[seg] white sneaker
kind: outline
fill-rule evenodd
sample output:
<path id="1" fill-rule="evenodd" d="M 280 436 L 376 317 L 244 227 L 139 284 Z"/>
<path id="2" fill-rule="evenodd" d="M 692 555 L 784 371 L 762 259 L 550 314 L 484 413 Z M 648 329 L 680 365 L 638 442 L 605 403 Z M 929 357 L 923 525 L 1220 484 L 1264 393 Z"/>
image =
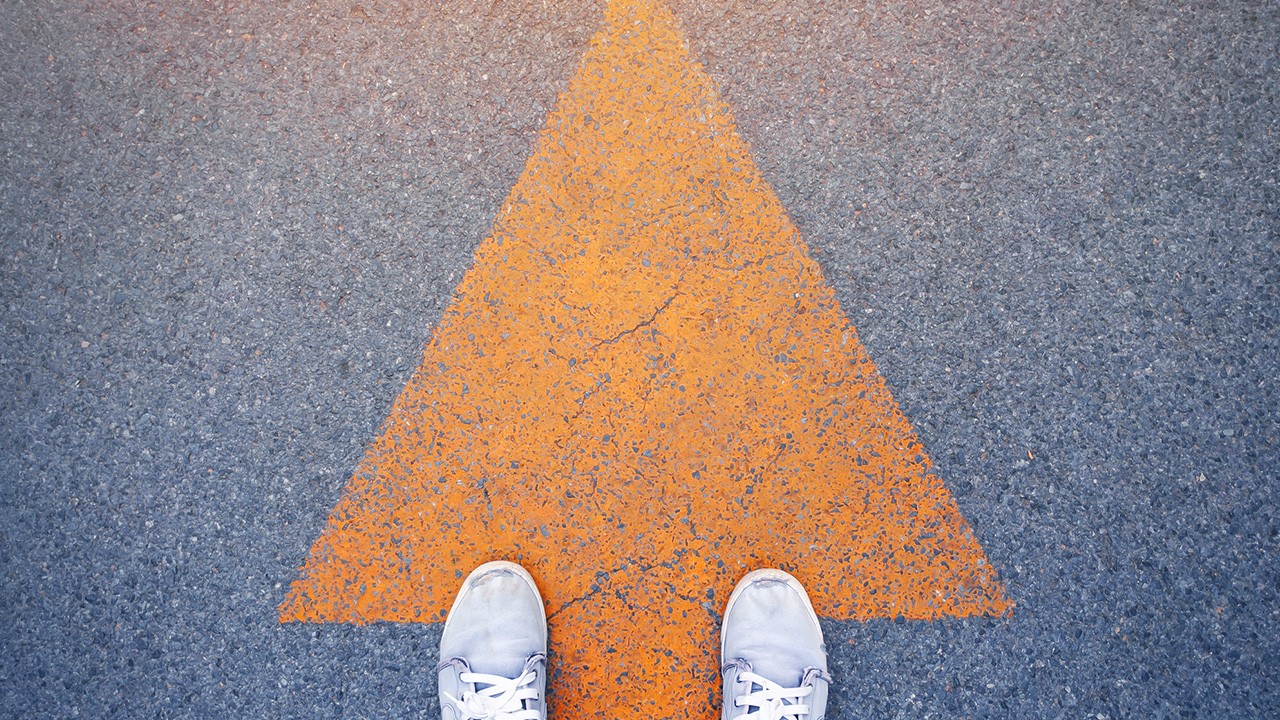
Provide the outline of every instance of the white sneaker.
<path id="1" fill-rule="evenodd" d="M 825 715 L 830 678 L 821 628 L 808 596 L 799 582 L 788 573 L 773 568 L 750 572 L 738 583 L 727 604 L 722 625 L 721 663 L 723 678 L 723 719 L 744 718 L 751 720 L 821 720 Z"/>
<path id="2" fill-rule="evenodd" d="M 544 604 L 531 575 L 519 565 L 504 560 L 482 564 L 466 578 L 446 619 L 440 646 L 440 663 L 437 668 L 439 696 L 443 720 L 546 720 L 545 698 L 547 633 Z"/>

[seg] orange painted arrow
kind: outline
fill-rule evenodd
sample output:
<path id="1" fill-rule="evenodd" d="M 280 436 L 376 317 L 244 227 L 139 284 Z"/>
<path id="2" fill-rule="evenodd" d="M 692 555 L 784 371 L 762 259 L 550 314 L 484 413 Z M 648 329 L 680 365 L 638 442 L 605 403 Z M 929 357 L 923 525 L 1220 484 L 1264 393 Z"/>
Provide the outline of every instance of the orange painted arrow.
<path id="1" fill-rule="evenodd" d="M 554 659 L 552 710 L 558 717 L 712 717 L 717 703 L 716 618 L 734 582 L 746 570 L 768 565 L 789 569 L 803 579 L 821 615 L 832 618 L 968 616 L 1005 613 L 1011 606 L 979 546 L 900 411 L 771 189 L 765 184 L 707 74 L 689 58 L 674 17 L 657 3 L 616 0 L 557 107 L 423 357 L 341 499 L 279 612 L 283 622 L 441 621 L 465 572 L 488 559 L 517 558 L 537 576 L 549 606 Z"/>

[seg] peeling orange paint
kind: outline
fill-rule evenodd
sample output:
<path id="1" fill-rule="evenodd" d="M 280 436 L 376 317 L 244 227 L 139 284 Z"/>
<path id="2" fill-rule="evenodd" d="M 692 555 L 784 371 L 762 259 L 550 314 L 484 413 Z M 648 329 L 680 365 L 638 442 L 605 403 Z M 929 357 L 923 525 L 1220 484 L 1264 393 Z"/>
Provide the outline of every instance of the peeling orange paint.
<path id="1" fill-rule="evenodd" d="M 802 578 L 821 616 L 840 619 L 1001 615 L 1011 607 L 991 566 L 896 404 L 775 195 L 762 178 L 706 72 L 690 58 L 674 17 L 658 3 L 616 0 L 559 103 L 424 354 L 424 358 L 351 481 L 279 612 L 282 622 L 441 621 L 461 580 L 472 567 L 496 557 L 519 560 L 536 576 L 547 600 L 552 634 L 552 714 L 563 717 L 713 717 L 718 702 L 716 620 L 736 579 L 751 568 L 778 565 Z"/>

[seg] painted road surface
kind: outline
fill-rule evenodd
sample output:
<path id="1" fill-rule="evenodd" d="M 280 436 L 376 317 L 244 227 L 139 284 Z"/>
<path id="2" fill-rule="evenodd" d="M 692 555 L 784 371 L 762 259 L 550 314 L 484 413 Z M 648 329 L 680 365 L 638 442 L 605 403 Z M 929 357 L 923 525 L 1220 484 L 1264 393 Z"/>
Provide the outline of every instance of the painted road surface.
<path id="1" fill-rule="evenodd" d="M 713 713 L 715 624 L 735 575 L 761 562 L 795 570 L 820 602 L 833 682 L 830 718 L 1258 718 L 1280 711 L 1280 564 L 1275 563 L 1280 452 L 1280 141 L 1280 7 L 1263 2 L 699 2 L 310 0 L 306 3 L 104 2 L 0 2 L 0 716 L 30 718 L 434 718 L 440 612 L 471 564 L 498 554 L 526 561 L 547 593 L 556 655 L 552 690 L 559 716 Z"/>
<path id="2" fill-rule="evenodd" d="M 718 618 L 737 579 L 754 568 L 780 566 L 800 576 L 822 616 L 834 619 L 1002 615 L 1011 607 L 983 553 L 867 354 L 777 198 L 763 180 L 707 74 L 691 61 L 673 15 L 659 3 L 614 1 L 540 139 L 412 377 L 347 489 L 281 610 L 281 619 L 327 622 L 442 621 L 463 576 L 490 558 L 517 559 L 536 576 L 548 602 L 555 673 L 552 713 L 566 717 L 711 717 L 718 712 Z"/>

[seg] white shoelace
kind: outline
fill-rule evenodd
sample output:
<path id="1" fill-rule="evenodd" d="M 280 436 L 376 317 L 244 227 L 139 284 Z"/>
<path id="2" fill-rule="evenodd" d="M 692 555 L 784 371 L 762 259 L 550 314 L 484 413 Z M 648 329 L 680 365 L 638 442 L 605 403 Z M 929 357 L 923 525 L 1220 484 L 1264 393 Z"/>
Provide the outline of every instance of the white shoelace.
<path id="1" fill-rule="evenodd" d="M 535 709 L 525 709 L 524 701 L 538 699 L 539 692 L 535 684 L 537 671 L 527 670 L 515 679 L 479 673 L 461 672 L 458 678 L 464 683 L 488 686 L 476 691 L 464 691 L 460 699 L 445 692 L 445 697 L 456 707 L 463 720 L 540 720 L 543 714 Z"/>
<path id="2" fill-rule="evenodd" d="M 761 676 L 751 672 L 743 672 L 738 676 L 739 680 L 750 684 L 753 689 L 758 685 L 760 689 L 735 698 L 735 705 L 739 707 L 755 707 L 756 711 L 740 716 L 741 720 L 783 720 L 787 718 L 801 719 L 809 714 L 809 705 L 800 703 L 802 699 L 812 694 L 815 688 L 811 685 L 794 688 L 785 688 Z"/>

